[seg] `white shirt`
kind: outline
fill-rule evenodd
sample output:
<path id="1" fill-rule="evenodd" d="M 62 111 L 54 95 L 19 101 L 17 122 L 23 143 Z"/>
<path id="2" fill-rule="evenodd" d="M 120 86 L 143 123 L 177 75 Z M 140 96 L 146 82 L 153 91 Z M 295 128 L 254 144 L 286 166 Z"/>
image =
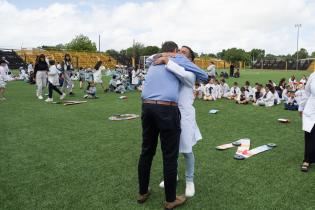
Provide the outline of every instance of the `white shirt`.
<path id="1" fill-rule="evenodd" d="M 241 93 L 239 92 L 241 92 L 239 87 L 237 87 L 233 86 L 232 88 L 231 86 L 230 93 L 232 95 L 237 95 Z"/>
<path id="2" fill-rule="evenodd" d="M 53 65 L 49 67 L 48 76 L 48 81 L 55 86 L 58 86 L 59 85 L 59 81 L 58 70 L 56 66 L 54 65 Z"/>
<path id="3" fill-rule="evenodd" d="M 0 67 L 0 82 L 3 81 L 1 82 L 5 82 L 7 78 L 6 74 L 6 70 L 5 67 L 1 66 Z"/>
<path id="4" fill-rule="evenodd" d="M 263 102 L 265 103 L 263 104 L 267 107 L 270 107 L 274 105 L 275 99 L 276 99 L 274 94 L 270 91 L 268 91 L 263 97 L 258 100 L 258 101 Z"/>
<path id="5" fill-rule="evenodd" d="M 210 64 L 207 68 L 207 69 L 209 72 L 209 76 L 216 76 L 216 72 L 215 65 L 214 64 Z"/>
<path id="6" fill-rule="evenodd" d="M 132 70 L 132 85 L 137 85 L 139 82 L 139 77 L 138 76 L 140 72 L 138 71 L 140 70 L 135 71 L 137 70 Z"/>
<path id="7" fill-rule="evenodd" d="M 302 125 L 303 123 L 303 130 L 310 133 L 315 123 L 315 72 L 313 72 L 310 76 L 306 84 L 305 89 L 305 95 L 304 93 L 301 101 L 299 105 L 299 111 L 302 112 L 303 112 Z"/>
<path id="8" fill-rule="evenodd" d="M 204 94 L 207 96 L 211 96 L 215 99 L 218 98 L 216 97 L 218 93 L 217 92 L 219 91 L 216 85 L 215 84 L 211 84 L 209 83 L 205 85 Z"/>
<path id="9" fill-rule="evenodd" d="M 224 95 L 228 94 L 228 93 L 230 90 L 229 85 L 226 83 L 225 82 L 222 86 L 222 84 L 220 85 L 221 87 L 221 94 Z"/>
<path id="10" fill-rule="evenodd" d="M 304 86 L 307 81 L 306 79 L 301 79 L 300 82 L 300 84 L 301 82 Z"/>
<path id="11" fill-rule="evenodd" d="M 28 66 L 28 73 L 29 73 L 33 71 L 35 70 L 33 70 L 33 66 L 34 65 L 30 64 Z"/>

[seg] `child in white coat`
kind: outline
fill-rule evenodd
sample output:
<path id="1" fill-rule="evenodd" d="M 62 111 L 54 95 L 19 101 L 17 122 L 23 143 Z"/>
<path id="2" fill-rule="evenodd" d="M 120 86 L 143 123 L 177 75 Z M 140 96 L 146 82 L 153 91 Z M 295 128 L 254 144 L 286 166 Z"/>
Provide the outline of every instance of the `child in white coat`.
<path id="1" fill-rule="evenodd" d="M 61 101 L 66 95 L 66 94 L 61 92 L 57 86 L 59 86 L 59 77 L 58 70 L 55 64 L 55 62 L 54 60 L 50 60 L 49 62 L 50 68 L 49 66 L 48 77 L 48 89 L 49 93 L 48 94 L 48 98 L 44 101 L 49 102 L 53 102 L 53 90 L 59 93 Z"/>
<path id="2" fill-rule="evenodd" d="M 267 84 L 265 89 L 266 91 L 265 95 L 261 98 L 260 98 L 256 101 L 256 105 L 270 107 L 275 105 L 275 102 L 276 98 L 274 94 L 275 93 L 275 89 L 271 84 Z"/>
<path id="3" fill-rule="evenodd" d="M 240 93 L 240 87 L 239 89 L 238 84 L 239 83 L 235 82 L 234 83 L 230 90 L 229 94 L 228 99 L 233 100 L 235 100 Z"/>

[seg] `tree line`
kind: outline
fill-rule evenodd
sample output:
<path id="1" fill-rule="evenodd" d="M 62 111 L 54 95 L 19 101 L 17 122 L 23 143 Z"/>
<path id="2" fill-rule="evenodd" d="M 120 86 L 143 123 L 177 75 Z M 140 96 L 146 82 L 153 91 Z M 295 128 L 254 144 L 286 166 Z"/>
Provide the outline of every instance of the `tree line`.
<path id="1" fill-rule="evenodd" d="M 249 51 L 245 51 L 244 49 L 236 48 L 231 48 L 227 49 L 223 49 L 222 51 L 215 54 L 213 53 L 206 53 L 196 54 L 196 58 L 215 58 L 225 60 L 233 63 L 240 62 L 253 63 L 257 61 L 266 60 L 270 60 L 295 61 L 297 57 L 297 51 L 293 54 L 282 55 L 266 54 L 265 49 L 253 49 Z M 130 66 L 132 63 L 132 59 L 134 56 L 136 63 L 140 58 L 142 56 L 148 56 L 160 52 L 160 48 L 157 46 L 146 46 L 139 42 L 135 42 L 134 44 L 126 49 L 123 49 L 119 51 L 113 49 L 109 49 L 104 51 L 118 61 L 121 64 Z M 97 50 L 96 43 L 90 40 L 88 36 L 80 34 L 68 43 L 64 44 L 60 44 L 53 46 L 41 46 L 41 48 L 48 50 L 68 50 L 81 51 L 96 52 Z M 315 52 L 309 53 L 306 49 L 302 48 L 298 51 L 298 59 L 315 58 Z"/>

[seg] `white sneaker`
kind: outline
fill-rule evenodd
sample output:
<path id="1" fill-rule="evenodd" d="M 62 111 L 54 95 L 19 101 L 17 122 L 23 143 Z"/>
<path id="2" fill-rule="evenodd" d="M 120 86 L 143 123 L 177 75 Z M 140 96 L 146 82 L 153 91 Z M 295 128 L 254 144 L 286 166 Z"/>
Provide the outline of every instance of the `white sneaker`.
<path id="1" fill-rule="evenodd" d="M 63 100 L 66 96 L 66 94 L 64 93 L 60 96 L 60 100 Z"/>
<path id="2" fill-rule="evenodd" d="M 53 98 L 48 98 L 44 101 L 47 102 L 53 102 Z"/>
<path id="3" fill-rule="evenodd" d="M 186 182 L 185 196 L 188 197 L 193 197 L 195 194 L 195 187 L 193 182 Z"/>
<path id="4" fill-rule="evenodd" d="M 43 98 L 44 97 L 40 95 L 39 94 L 38 99 L 42 100 Z"/>
<path id="5" fill-rule="evenodd" d="M 159 185 L 160 188 L 164 188 L 164 181 L 162 181 Z M 178 174 L 177 176 L 177 182 L 179 179 Z"/>

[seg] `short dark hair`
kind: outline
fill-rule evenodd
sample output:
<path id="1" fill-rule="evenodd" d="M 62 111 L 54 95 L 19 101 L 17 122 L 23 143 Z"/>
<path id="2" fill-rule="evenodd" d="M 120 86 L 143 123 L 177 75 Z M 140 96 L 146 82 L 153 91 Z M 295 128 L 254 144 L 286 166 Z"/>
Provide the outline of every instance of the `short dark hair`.
<path id="1" fill-rule="evenodd" d="M 55 65 L 55 60 L 49 60 L 49 65 Z"/>
<path id="2" fill-rule="evenodd" d="M 173 51 L 178 49 L 178 46 L 175 42 L 171 41 L 167 41 L 162 44 L 162 49 L 161 47 L 162 52 L 175 52 Z"/>
<path id="3" fill-rule="evenodd" d="M 191 59 L 193 62 L 195 58 L 195 54 L 193 50 L 189 47 L 184 45 L 185 46 L 181 46 L 188 49 L 190 53 Z"/>

